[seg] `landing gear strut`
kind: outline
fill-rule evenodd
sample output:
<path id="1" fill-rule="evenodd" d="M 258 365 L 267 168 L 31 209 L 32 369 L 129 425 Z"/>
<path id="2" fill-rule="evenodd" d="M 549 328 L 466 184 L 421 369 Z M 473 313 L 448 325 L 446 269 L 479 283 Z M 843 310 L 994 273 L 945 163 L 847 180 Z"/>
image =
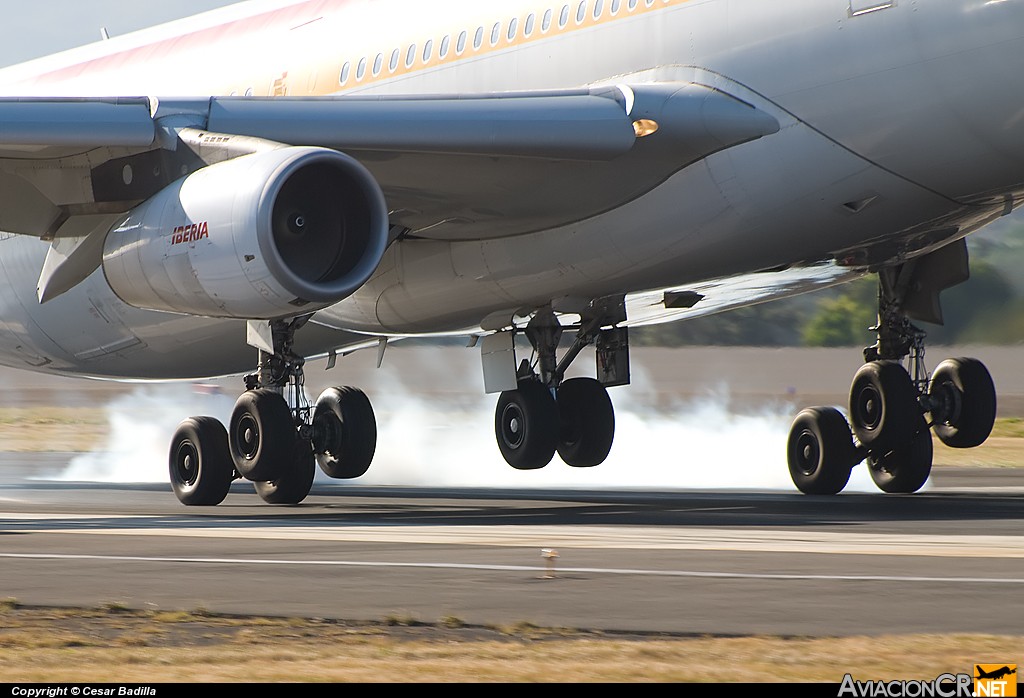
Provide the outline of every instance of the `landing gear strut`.
<path id="1" fill-rule="evenodd" d="M 613 326 L 625 319 L 621 306 L 615 305 L 584 316 L 573 342 L 559 361 L 555 353 L 564 329 L 550 309 L 539 311 L 524 329 L 537 357 L 534 365 L 524 359 L 517 370 L 517 388 L 501 392 L 495 412 L 495 434 L 499 449 L 506 461 L 516 469 L 531 470 L 545 467 L 557 452 L 565 463 L 574 467 L 593 467 L 607 459 L 614 439 L 615 420 L 613 407 L 606 387 L 628 383 L 628 337 L 626 329 Z M 586 346 L 597 343 L 598 373 L 602 380 L 583 378 L 563 379 L 570 364 Z"/>
<path id="2" fill-rule="evenodd" d="M 864 350 L 865 363 L 855 375 L 850 391 L 849 423 L 833 408 L 813 408 L 799 413 L 789 435 L 788 461 L 792 478 L 799 490 L 807 494 L 837 494 L 847 484 L 852 467 L 866 459 L 873 482 L 886 493 L 912 493 L 924 486 L 930 474 L 933 455 L 931 431 L 948 447 L 967 448 L 982 444 L 991 432 L 996 412 L 996 394 L 990 374 L 979 360 L 963 358 L 944 360 L 929 378 L 924 361 L 924 332 L 912 324 L 907 312 L 908 296 L 921 286 L 914 283 L 914 267 L 911 263 L 879 271 L 879 320 L 876 328 L 878 343 Z"/>
<path id="3" fill-rule="evenodd" d="M 367 471 L 376 447 L 376 421 L 367 396 L 356 388 L 328 388 L 313 407 L 306 398 L 304 388 L 303 358 L 292 351 L 295 332 L 308 321 L 309 316 L 288 320 L 269 323 L 273 352 L 260 349 L 258 371 L 244 377 L 246 390 L 237 400 L 227 429 L 214 417 L 193 417 L 181 423 L 172 441 L 169 458 L 170 479 L 177 498 L 186 505 L 216 505 L 226 497 L 232 480 L 244 478 L 253 481 L 258 495 L 270 504 L 298 504 L 310 493 L 317 461 L 328 476 L 335 478 L 357 478 Z"/>

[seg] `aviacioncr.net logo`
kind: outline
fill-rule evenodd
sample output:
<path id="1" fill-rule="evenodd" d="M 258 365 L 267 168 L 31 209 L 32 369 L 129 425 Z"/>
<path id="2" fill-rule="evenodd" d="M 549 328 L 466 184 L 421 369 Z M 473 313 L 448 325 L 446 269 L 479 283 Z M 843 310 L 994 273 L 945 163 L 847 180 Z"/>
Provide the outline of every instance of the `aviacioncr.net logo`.
<path id="1" fill-rule="evenodd" d="M 1012 698 L 1017 696 L 1017 664 L 975 664 L 974 669 L 974 675 L 975 687 L 973 695 L 977 698 Z"/>
<path id="2" fill-rule="evenodd" d="M 850 673 L 844 676 L 838 694 L 838 698 L 848 696 L 854 698 L 967 698 L 972 697 L 972 676 L 968 674 L 956 674 L 944 673 L 930 681 L 919 680 L 865 681 L 856 681 Z"/>

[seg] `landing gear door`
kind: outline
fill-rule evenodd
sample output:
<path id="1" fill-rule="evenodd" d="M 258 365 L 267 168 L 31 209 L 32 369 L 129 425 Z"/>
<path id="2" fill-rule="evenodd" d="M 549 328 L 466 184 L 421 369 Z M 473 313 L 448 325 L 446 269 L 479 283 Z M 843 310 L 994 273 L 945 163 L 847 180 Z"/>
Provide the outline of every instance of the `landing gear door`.
<path id="1" fill-rule="evenodd" d="M 516 389 L 518 384 L 513 333 L 505 331 L 485 336 L 481 342 L 481 353 L 484 377 L 485 392 L 489 394 Z"/>
<path id="2" fill-rule="evenodd" d="M 628 328 L 622 327 L 602 331 L 597 335 L 596 346 L 597 380 L 606 387 L 612 387 L 626 385 L 630 383 Z"/>

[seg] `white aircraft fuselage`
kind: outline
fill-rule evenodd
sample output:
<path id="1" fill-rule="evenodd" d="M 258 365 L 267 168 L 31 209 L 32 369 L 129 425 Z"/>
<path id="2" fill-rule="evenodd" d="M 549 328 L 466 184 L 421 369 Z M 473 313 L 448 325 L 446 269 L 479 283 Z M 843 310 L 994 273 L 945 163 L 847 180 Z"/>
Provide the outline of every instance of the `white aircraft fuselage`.
<path id="1" fill-rule="evenodd" d="M 637 0 L 572 2 L 448 0 L 310 0 L 303 2 L 256 2 L 108 41 L 0 71 L 0 93 L 11 96 L 433 94 L 467 94 L 658 82 L 692 82 L 721 90 L 774 117 L 778 132 L 718 152 L 678 171 L 646 194 L 606 211 L 554 228 L 461 233 L 456 225 L 427 226 L 392 244 L 372 279 L 346 300 L 320 311 L 297 339 L 303 354 L 324 354 L 339 345 L 340 332 L 401 336 L 478 331 L 487 318 L 579 298 L 589 299 L 692 285 L 757 272 L 819 263 L 854 272 L 901 262 L 951 243 L 1013 209 L 1024 193 L 1024 0 Z M 136 309 L 119 300 L 100 270 L 62 296 L 41 305 L 35 286 L 49 244 L 30 237 L 9 234 L 0 241 L 0 362 L 20 368 L 147 380 L 238 373 L 252 367 L 255 352 L 245 344 L 245 323 Z M 572 181 L 544 181 L 542 187 L 572 188 Z"/>

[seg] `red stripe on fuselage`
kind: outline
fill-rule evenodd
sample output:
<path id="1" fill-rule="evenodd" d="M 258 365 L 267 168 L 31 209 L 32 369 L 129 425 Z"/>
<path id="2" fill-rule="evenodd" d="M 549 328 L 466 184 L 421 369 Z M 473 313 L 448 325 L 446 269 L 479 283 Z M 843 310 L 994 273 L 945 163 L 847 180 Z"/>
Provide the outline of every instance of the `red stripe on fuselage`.
<path id="1" fill-rule="evenodd" d="M 348 4 L 353 4 L 354 0 L 310 0 L 303 3 L 273 10 L 180 35 L 160 40 L 141 46 L 121 50 L 58 69 L 42 73 L 28 81 L 33 85 L 42 86 L 69 83 L 87 74 L 105 73 L 116 74 L 122 66 L 167 60 L 219 42 L 256 35 L 262 32 L 279 32 L 284 28 L 290 29 L 314 21 L 326 13 L 331 13 Z"/>

